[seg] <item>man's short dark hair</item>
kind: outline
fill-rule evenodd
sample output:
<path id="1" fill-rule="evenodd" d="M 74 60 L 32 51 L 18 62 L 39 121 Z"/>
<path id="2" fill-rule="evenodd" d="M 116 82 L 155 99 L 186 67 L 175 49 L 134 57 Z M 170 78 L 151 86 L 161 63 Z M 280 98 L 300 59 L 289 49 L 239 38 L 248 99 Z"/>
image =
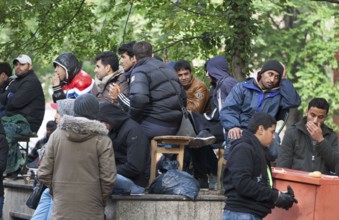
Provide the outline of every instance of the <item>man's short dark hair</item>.
<path id="1" fill-rule="evenodd" d="M 57 125 L 55 121 L 51 120 L 46 123 L 46 128 L 55 129 L 56 129 Z"/>
<path id="2" fill-rule="evenodd" d="M 134 56 L 133 47 L 136 42 L 134 41 L 124 44 L 122 44 L 118 49 L 118 54 L 121 55 L 124 53 L 128 53 L 126 54 L 130 57 L 133 57 Z"/>
<path id="3" fill-rule="evenodd" d="M 12 69 L 9 63 L 5 62 L 0 62 L 0 73 L 4 72 L 8 77 L 12 76 Z"/>
<path id="4" fill-rule="evenodd" d="M 313 98 L 309 103 L 308 107 L 308 111 L 311 107 L 315 107 L 317 108 L 326 110 L 326 113 L 328 113 L 329 109 L 329 104 L 326 99 L 322 98 Z"/>
<path id="5" fill-rule="evenodd" d="M 137 61 L 138 60 L 139 60 L 146 57 L 152 57 L 152 45 L 148 42 L 144 41 L 140 41 L 140 42 L 135 43 L 133 47 L 133 51 Z"/>
<path id="6" fill-rule="evenodd" d="M 263 126 L 265 130 L 277 124 L 276 120 L 270 115 L 264 112 L 257 112 L 259 113 L 255 113 L 249 121 L 247 129 L 250 132 L 254 134 L 256 133 L 260 125 L 262 125 Z"/>
<path id="7" fill-rule="evenodd" d="M 117 71 L 119 68 L 119 61 L 118 56 L 113 52 L 109 51 L 105 51 L 99 54 L 95 57 L 95 61 L 101 60 L 101 61 L 104 66 L 109 65 L 111 66 L 113 72 Z"/>
<path id="8" fill-rule="evenodd" d="M 174 66 L 175 71 L 177 72 L 181 70 L 181 69 L 185 70 L 189 70 L 191 73 L 191 66 L 189 62 L 185 60 L 180 60 L 176 62 Z"/>

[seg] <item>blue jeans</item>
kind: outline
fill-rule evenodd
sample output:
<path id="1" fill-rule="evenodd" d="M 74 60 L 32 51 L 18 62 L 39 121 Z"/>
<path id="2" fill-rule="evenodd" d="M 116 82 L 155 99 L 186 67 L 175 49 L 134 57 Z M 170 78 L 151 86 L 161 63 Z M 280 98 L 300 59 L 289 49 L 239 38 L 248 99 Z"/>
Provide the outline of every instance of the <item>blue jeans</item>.
<path id="1" fill-rule="evenodd" d="M 53 204 L 54 204 L 48 188 L 46 188 L 42 194 L 37 208 L 33 214 L 31 220 L 48 220 L 50 219 L 53 208 Z"/>
<path id="2" fill-rule="evenodd" d="M 124 194 L 122 195 L 137 194 L 143 194 L 145 190 L 146 189 L 142 187 L 137 185 L 131 180 L 119 174 L 117 174 L 117 175 L 114 188 L 112 194 L 118 195 Z"/>
<path id="3" fill-rule="evenodd" d="M 262 220 L 262 219 L 257 217 L 253 215 L 248 213 L 236 212 L 228 210 L 224 210 L 222 220 Z"/>
<path id="4" fill-rule="evenodd" d="M 0 220 L 2 218 L 3 208 L 4 200 L 4 196 L 0 196 Z"/>

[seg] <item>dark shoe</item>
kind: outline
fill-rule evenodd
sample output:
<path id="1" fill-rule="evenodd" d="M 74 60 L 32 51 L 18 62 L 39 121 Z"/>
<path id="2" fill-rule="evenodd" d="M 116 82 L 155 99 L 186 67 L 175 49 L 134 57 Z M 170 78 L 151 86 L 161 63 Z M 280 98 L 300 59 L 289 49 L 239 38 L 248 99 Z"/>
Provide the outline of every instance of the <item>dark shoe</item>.
<path id="1" fill-rule="evenodd" d="M 217 179 L 218 179 L 216 175 L 210 174 L 209 176 L 208 174 L 209 184 L 209 189 L 212 190 L 217 190 L 217 181 L 218 183 Z"/>
<path id="2" fill-rule="evenodd" d="M 199 178 L 198 180 L 200 187 L 200 189 L 208 189 L 209 188 L 208 179 L 206 178 Z"/>
<path id="3" fill-rule="evenodd" d="M 215 143 L 216 139 L 215 137 L 206 130 L 201 130 L 195 138 L 189 141 L 188 145 L 191 147 L 195 148 L 199 148 L 205 146 L 211 145 L 211 144 Z"/>

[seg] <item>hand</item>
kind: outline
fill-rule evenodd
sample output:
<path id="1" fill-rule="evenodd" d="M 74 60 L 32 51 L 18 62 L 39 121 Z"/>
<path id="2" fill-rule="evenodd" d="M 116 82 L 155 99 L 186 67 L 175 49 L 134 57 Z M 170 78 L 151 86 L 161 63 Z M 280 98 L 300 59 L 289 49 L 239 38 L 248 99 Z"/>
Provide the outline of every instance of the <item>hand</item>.
<path id="1" fill-rule="evenodd" d="M 317 141 L 317 143 L 319 143 L 324 140 L 320 123 L 317 123 L 317 124 L 311 121 L 308 121 L 306 124 L 306 128 L 307 130 L 311 136 L 313 140 Z"/>
<path id="2" fill-rule="evenodd" d="M 282 63 L 281 64 L 283 67 L 284 68 L 283 73 L 281 78 L 284 79 L 288 78 L 287 77 L 287 73 L 285 65 Z"/>
<path id="3" fill-rule="evenodd" d="M 55 73 L 52 77 L 52 85 L 55 86 L 56 86 L 60 85 L 60 81 L 59 76 Z"/>
<path id="4" fill-rule="evenodd" d="M 236 140 L 234 139 L 239 139 L 242 135 L 242 129 L 237 127 L 235 127 L 231 129 L 228 131 L 228 138 L 231 139 Z"/>
<path id="5" fill-rule="evenodd" d="M 275 201 L 275 206 L 287 210 L 293 206 L 293 203 L 298 203 L 298 202 L 295 198 L 293 190 L 290 186 L 287 187 L 288 191 L 286 192 L 279 192 L 278 198 L 276 202 Z"/>
<path id="6" fill-rule="evenodd" d="M 115 83 L 111 83 L 113 84 L 109 85 L 109 95 L 111 99 L 112 102 L 115 102 L 116 101 L 118 96 L 121 92 L 120 87 Z"/>

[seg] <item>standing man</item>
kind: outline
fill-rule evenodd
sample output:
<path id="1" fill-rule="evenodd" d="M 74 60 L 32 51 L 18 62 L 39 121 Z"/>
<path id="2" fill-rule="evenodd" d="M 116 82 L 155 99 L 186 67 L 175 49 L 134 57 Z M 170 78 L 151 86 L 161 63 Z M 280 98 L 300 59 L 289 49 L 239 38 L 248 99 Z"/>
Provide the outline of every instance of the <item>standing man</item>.
<path id="1" fill-rule="evenodd" d="M 287 210 L 293 206 L 293 203 L 297 203 L 292 188 L 288 186 L 288 192 L 281 192 L 273 187 L 273 181 L 269 162 L 266 157 L 266 152 L 268 147 L 274 139 L 274 133 L 276 126 L 276 122 L 273 117 L 264 112 L 260 112 L 253 115 L 253 117 L 249 120 L 247 129 L 242 132 L 241 138 L 234 141 L 230 149 L 229 158 L 224 171 L 224 178 L 223 182 L 226 195 L 225 206 L 222 220 L 235 219 L 243 219 L 260 220 L 270 213 L 272 208 L 276 207 L 283 208 Z"/>
<path id="2" fill-rule="evenodd" d="M 83 94 L 87 93 L 91 93 L 94 82 L 90 75 L 81 69 L 81 64 L 75 56 L 71 52 L 66 52 L 57 57 L 53 63 L 55 70 L 55 75 L 52 77 L 53 93 L 52 97 L 54 102 L 61 99 L 70 98 L 75 98 Z"/>
<path id="3" fill-rule="evenodd" d="M 43 120 L 45 109 L 45 102 L 44 95 L 41 83 L 35 74 L 32 68 L 32 61 L 30 57 L 26 55 L 22 54 L 17 57 L 13 62 L 15 73 L 17 77 L 8 87 L 9 88 L 0 95 L 0 103 L 6 107 L 6 116 L 13 116 L 19 114 L 23 116 L 28 122 L 32 131 L 36 133 L 39 129 Z"/>
<path id="4" fill-rule="evenodd" d="M 124 75 L 122 69 L 119 69 L 119 63 L 117 55 L 113 52 L 109 51 L 106 51 L 99 54 L 95 57 L 96 65 L 94 71 L 96 75 L 95 78 L 95 83 L 92 89 L 92 94 L 98 98 L 99 102 L 111 102 L 112 100 L 109 94 L 109 90 L 110 86 L 116 84 L 124 95 L 129 96 L 129 87 L 127 79 Z M 116 99 L 112 101 L 117 102 Z"/>
<path id="5" fill-rule="evenodd" d="M 48 187 L 53 198 L 54 205 L 51 219 L 104 219 L 104 209 L 108 198 L 111 194 L 114 184 L 116 176 L 116 171 L 114 155 L 112 143 L 107 134 L 108 132 L 104 124 L 96 120 L 99 110 L 99 102 L 92 94 L 84 94 L 75 99 L 74 104 L 74 109 L 75 117 L 67 115 L 63 116 L 57 129 L 53 133 L 48 141 L 45 153 L 40 165 L 38 173 L 40 181 Z"/>
<path id="6" fill-rule="evenodd" d="M 189 62 L 185 60 L 180 60 L 175 63 L 174 68 L 178 75 L 180 83 L 185 88 L 187 102 L 186 109 L 192 112 L 204 113 L 208 101 L 209 95 L 209 91 L 205 83 L 202 81 L 198 79 L 193 76 L 191 66 Z"/>
<path id="7" fill-rule="evenodd" d="M 308 172 L 319 171 L 325 174 L 330 174 L 335 172 L 336 159 L 339 158 L 338 141 L 338 137 L 335 132 L 324 124 L 329 110 L 329 103 L 323 98 L 314 98 L 309 103 L 306 115 L 303 119 L 288 129 L 285 134 L 279 151 L 279 156 L 277 162 L 277 167 L 283 167 L 297 170 L 308 171 Z"/>
<path id="8" fill-rule="evenodd" d="M 247 128 L 249 120 L 255 112 L 265 112 L 276 118 L 278 120 L 279 113 L 286 111 L 299 105 L 301 101 L 299 96 L 292 84 L 287 78 L 287 74 L 284 66 L 279 62 L 275 60 L 269 60 L 264 65 L 257 75 L 257 78 L 248 78 L 234 87 L 226 99 L 220 113 L 220 120 L 227 133 L 227 142 L 238 139 L 242 136 L 243 130 Z M 272 149 L 272 160 L 276 158 L 277 152 Z M 229 147 L 228 143 L 225 153 L 225 158 L 226 160 Z"/>
<path id="9" fill-rule="evenodd" d="M 144 41 L 134 43 L 133 50 L 137 63 L 132 71 L 130 87 L 130 109 L 129 111 L 130 117 L 140 123 L 146 134 L 149 139 L 153 138 L 155 136 L 176 134 L 182 119 L 181 107 L 179 103 L 180 97 L 178 96 L 182 95 L 182 89 L 176 73 L 173 68 L 168 67 L 167 65 L 152 57 L 152 45 Z"/>

